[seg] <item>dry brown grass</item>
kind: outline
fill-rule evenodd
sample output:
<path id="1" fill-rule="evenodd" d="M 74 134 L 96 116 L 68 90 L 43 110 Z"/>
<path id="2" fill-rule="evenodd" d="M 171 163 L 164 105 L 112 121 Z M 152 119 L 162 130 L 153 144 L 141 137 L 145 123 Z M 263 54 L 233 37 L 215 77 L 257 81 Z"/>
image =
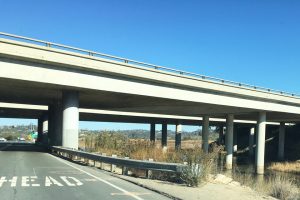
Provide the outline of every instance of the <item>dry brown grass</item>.
<path id="1" fill-rule="evenodd" d="M 294 162 L 287 162 L 279 163 L 281 162 L 273 163 L 268 167 L 268 169 L 282 172 L 287 172 L 291 173 L 300 174 L 300 161 L 296 161 Z"/>
<path id="2" fill-rule="evenodd" d="M 272 196 L 281 200 L 300 200 L 300 191 L 299 189 L 292 179 L 289 179 L 285 177 L 281 176 L 276 176 L 270 180 L 268 184 L 269 186 L 269 194 Z"/>
<path id="3" fill-rule="evenodd" d="M 300 191 L 294 179 L 288 176 L 286 176 L 275 174 L 269 176 L 271 177 L 257 176 L 253 176 L 253 174 L 249 173 L 247 173 L 243 174 L 235 171 L 233 176 L 235 180 L 241 183 L 241 184 L 249 187 L 261 194 L 263 195 L 267 195 L 272 196 L 281 200 L 300 200 Z"/>
<path id="4" fill-rule="evenodd" d="M 155 143 L 149 141 L 145 139 L 129 139 L 119 134 L 104 133 L 100 135 L 87 136 L 79 140 L 79 148 L 84 149 L 87 151 L 101 153 L 105 153 L 109 155 L 115 154 L 122 157 L 129 157 L 133 159 L 144 160 L 152 159 L 158 162 L 185 162 L 182 153 L 183 150 L 198 149 L 201 147 L 201 141 L 197 140 L 188 140 L 182 141 L 181 151 L 175 151 L 175 140 L 168 140 L 168 145 L 165 151 L 162 149 L 160 140 L 156 140 Z"/>
<path id="5" fill-rule="evenodd" d="M 205 181 L 210 173 L 216 172 L 218 161 L 217 159 L 222 147 L 218 147 L 212 148 L 212 151 L 208 154 L 203 152 L 201 148 L 200 141 L 196 141 L 192 140 L 188 141 L 182 141 L 182 148 L 179 150 L 175 150 L 175 144 L 174 140 L 168 141 L 168 148 L 165 149 L 161 148 L 161 141 L 151 142 L 149 140 L 139 139 L 129 139 L 119 134 L 104 133 L 100 135 L 89 136 L 79 141 L 79 146 L 87 151 L 101 153 L 105 153 L 108 155 L 116 154 L 120 157 L 128 157 L 132 159 L 143 160 L 147 160 L 152 159 L 157 162 L 183 163 L 186 162 L 187 164 L 186 170 L 182 173 L 180 177 L 176 174 L 164 173 L 157 173 L 153 172 L 153 177 L 166 180 L 176 179 L 184 182 L 191 186 L 196 186 L 203 181 Z M 139 174 L 139 170 L 133 170 L 135 174 Z"/>

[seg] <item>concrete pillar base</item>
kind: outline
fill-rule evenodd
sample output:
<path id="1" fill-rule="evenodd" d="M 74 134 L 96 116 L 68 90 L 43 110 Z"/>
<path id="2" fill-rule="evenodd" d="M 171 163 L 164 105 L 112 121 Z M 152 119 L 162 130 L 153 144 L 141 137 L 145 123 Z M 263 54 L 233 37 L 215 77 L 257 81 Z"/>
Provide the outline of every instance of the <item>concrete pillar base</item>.
<path id="1" fill-rule="evenodd" d="M 225 167 L 227 170 L 231 170 L 232 168 L 232 164 L 228 164 L 228 162 L 225 166 Z"/>
<path id="2" fill-rule="evenodd" d="M 256 173 L 260 175 L 263 175 L 264 173 L 264 166 L 257 166 L 256 169 Z"/>
<path id="3" fill-rule="evenodd" d="M 232 160 L 232 155 L 226 155 L 226 166 L 225 164 L 226 169 L 232 169 L 232 162 L 233 158 Z"/>

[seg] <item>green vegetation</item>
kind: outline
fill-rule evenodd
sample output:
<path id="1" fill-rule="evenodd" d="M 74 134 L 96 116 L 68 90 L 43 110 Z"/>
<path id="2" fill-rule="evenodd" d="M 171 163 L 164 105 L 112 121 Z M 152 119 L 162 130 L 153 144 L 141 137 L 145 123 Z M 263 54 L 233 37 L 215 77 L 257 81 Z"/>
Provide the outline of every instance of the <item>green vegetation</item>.
<path id="1" fill-rule="evenodd" d="M 19 137 L 22 137 L 27 138 L 27 137 L 32 131 L 36 131 L 37 130 L 37 126 L 33 125 L 21 125 L 17 126 L 1 126 L 0 129 L 0 137 L 2 137 L 8 140 L 15 140 Z"/>

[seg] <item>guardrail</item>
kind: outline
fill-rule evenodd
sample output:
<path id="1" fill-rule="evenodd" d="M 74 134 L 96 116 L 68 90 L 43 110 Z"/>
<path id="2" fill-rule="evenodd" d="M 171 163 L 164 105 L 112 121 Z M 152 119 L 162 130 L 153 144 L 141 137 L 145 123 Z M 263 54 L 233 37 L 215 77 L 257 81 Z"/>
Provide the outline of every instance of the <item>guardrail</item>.
<path id="1" fill-rule="evenodd" d="M 66 148 L 54 146 L 53 145 L 50 149 L 50 150 L 58 155 L 67 157 L 72 159 L 75 156 L 79 157 L 84 159 L 102 163 L 111 164 L 111 171 L 114 171 L 115 167 L 114 165 L 123 167 L 122 168 L 122 174 L 127 174 L 128 167 L 129 168 L 130 168 L 146 170 L 146 175 L 147 177 L 151 176 L 151 171 L 157 171 L 166 172 L 181 173 L 186 166 L 186 165 L 182 164 L 170 163 L 155 162 L 151 161 L 145 161 L 137 160 L 126 158 L 120 158 L 107 156 L 91 153 L 89 153 L 77 150 L 74 150 Z"/>
<path id="2" fill-rule="evenodd" d="M 285 96 L 295 97 L 300 98 L 300 95 L 288 92 L 281 91 L 263 87 L 237 82 L 222 79 L 203 75 L 184 71 L 174 69 L 166 67 L 156 65 L 142 62 L 129 59 L 110 55 L 97 52 L 69 46 L 35 39 L 6 33 L 0 32 L 0 36 L 3 38 L 8 38 L 17 40 L 24 41 L 52 48 L 60 49 L 80 53 L 94 57 L 104 58 L 129 64 L 152 68 L 153 69 L 165 71 L 175 73 L 179 76 L 186 78 L 193 77 L 199 79 L 221 84 L 226 85 L 238 87 L 246 89 L 250 89 L 258 91 L 265 92 L 278 95 Z"/>

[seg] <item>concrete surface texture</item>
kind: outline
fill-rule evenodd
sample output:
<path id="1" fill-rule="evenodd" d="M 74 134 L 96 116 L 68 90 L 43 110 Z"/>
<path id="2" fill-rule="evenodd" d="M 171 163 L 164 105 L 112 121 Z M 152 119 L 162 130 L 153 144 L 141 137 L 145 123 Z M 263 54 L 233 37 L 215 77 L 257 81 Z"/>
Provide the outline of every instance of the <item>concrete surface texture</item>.
<path id="1" fill-rule="evenodd" d="M 117 175 L 117 177 L 121 177 L 122 179 L 127 180 L 136 184 L 170 196 L 177 199 L 190 200 L 203 200 L 201 199 L 210 200 L 225 200 L 223 199 L 232 200 L 275 200 L 275 198 L 268 196 L 261 195 L 247 187 L 244 187 L 235 182 L 230 178 L 220 175 L 219 179 L 213 182 L 209 182 L 205 184 L 198 187 L 186 187 L 188 186 L 162 181 L 145 179 L 141 178 L 135 178 L 121 175 Z"/>
<path id="2" fill-rule="evenodd" d="M 51 200 L 55 199 L 72 200 L 80 200 L 84 199 L 89 200 L 102 199 L 100 200 L 119 199 L 131 199 L 146 200 L 169 199 L 166 197 L 156 193 L 110 175 L 101 171 L 69 162 L 53 156 L 47 153 L 35 152 L 5 151 L 7 152 L 0 152 L 0 200 Z"/>

